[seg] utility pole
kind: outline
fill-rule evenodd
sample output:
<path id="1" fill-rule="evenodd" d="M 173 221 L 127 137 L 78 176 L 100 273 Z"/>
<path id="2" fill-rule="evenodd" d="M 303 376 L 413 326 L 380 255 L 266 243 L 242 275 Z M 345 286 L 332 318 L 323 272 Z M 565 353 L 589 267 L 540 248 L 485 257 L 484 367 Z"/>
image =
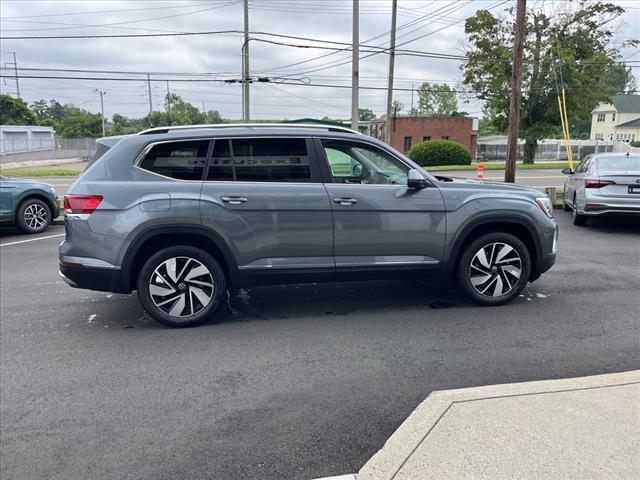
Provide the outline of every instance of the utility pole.
<path id="1" fill-rule="evenodd" d="M 243 58 L 243 122 L 250 122 L 250 104 L 249 81 L 249 13 L 248 0 L 244 0 L 244 29 Z"/>
<path id="2" fill-rule="evenodd" d="M 412 84 L 411 87 L 411 110 L 413 110 L 414 102 L 414 84 Z"/>
<path id="3" fill-rule="evenodd" d="M 389 60 L 388 77 L 387 100 L 385 131 L 385 140 L 387 144 L 391 144 L 391 127 L 394 120 L 392 117 L 393 109 L 393 94 L 394 72 L 395 54 L 396 32 L 397 0 L 392 0 L 392 14 L 390 40 Z"/>
<path id="4" fill-rule="evenodd" d="M 99 89 L 94 89 L 94 92 L 99 94 L 100 96 L 101 107 L 102 127 L 102 136 L 106 138 L 106 129 L 105 120 L 104 105 L 103 96 L 107 93 Z"/>
<path id="5" fill-rule="evenodd" d="M 509 118 L 508 135 L 507 153 L 505 173 L 505 182 L 515 183 L 516 162 L 518 143 L 520 116 L 521 89 L 525 27 L 526 0 L 517 0 L 517 4 L 514 45 L 513 64 Z"/>
<path id="6" fill-rule="evenodd" d="M 150 75 L 151 74 L 147 73 L 147 85 L 148 89 L 149 109 L 149 114 L 151 114 L 153 110 L 152 101 L 151 85 L 150 80 Z"/>
<path id="7" fill-rule="evenodd" d="M 352 34 L 353 43 L 352 50 L 352 101 L 351 124 L 351 129 L 358 131 L 359 117 L 359 104 L 358 100 L 359 80 L 359 0 L 353 0 L 353 10 L 352 15 L 353 19 Z"/>
<path id="8" fill-rule="evenodd" d="M 19 84 L 18 67 L 17 66 L 16 53 L 14 52 L 10 52 L 13 56 L 13 62 L 15 77 L 17 99 L 21 99 L 20 89 Z"/>
<path id="9" fill-rule="evenodd" d="M 165 99 L 167 114 L 167 119 L 170 124 L 170 111 L 171 103 L 169 93 L 170 95 L 169 82 L 167 79 L 166 84 L 166 99 Z"/>

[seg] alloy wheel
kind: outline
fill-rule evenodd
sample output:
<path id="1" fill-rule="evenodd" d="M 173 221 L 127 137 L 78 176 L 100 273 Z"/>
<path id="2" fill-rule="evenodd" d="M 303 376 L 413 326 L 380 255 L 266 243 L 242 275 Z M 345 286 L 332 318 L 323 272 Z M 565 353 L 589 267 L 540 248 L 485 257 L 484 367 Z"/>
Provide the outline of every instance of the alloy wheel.
<path id="1" fill-rule="evenodd" d="M 48 218 L 48 213 L 45 207 L 36 203 L 27 206 L 24 212 L 24 222 L 29 228 L 33 230 L 37 230 L 41 228 L 46 225 Z"/>
<path id="2" fill-rule="evenodd" d="M 173 317 L 186 317 L 194 315 L 206 308 L 213 299 L 215 286 L 212 274 L 206 266 L 197 260 L 184 256 L 170 258 L 162 262 L 154 271 L 149 281 L 149 292 L 154 305 L 163 312 Z"/>
<path id="3" fill-rule="evenodd" d="M 522 275 L 522 259 L 515 248 L 505 243 L 499 242 L 484 245 L 472 258 L 469 269 L 469 275 L 471 284 L 478 293 L 485 296 L 498 297 L 506 295 L 515 287 Z"/>

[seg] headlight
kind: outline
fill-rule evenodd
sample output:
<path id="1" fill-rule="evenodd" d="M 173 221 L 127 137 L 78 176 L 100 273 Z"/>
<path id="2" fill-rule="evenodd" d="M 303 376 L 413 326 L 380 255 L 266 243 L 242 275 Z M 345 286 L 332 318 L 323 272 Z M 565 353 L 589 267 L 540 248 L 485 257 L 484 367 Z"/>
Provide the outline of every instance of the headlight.
<path id="1" fill-rule="evenodd" d="M 549 218 L 553 218 L 553 209 L 552 204 L 549 198 L 549 197 L 544 196 L 546 197 L 539 197 L 535 199 L 538 205 Z"/>

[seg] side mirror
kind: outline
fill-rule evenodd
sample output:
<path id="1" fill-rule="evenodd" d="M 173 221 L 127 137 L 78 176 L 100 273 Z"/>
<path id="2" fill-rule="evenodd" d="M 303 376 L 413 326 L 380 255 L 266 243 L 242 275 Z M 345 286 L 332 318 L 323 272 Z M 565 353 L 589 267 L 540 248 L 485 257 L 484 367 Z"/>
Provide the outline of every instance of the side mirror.
<path id="1" fill-rule="evenodd" d="M 570 175 L 574 173 L 574 171 L 570 168 L 566 168 L 562 169 L 561 173 L 568 175 Z"/>
<path id="2" fill-rule="evenodd" d="M 413 189 L 421 189 L 426 187 L 427 183 L 427 179 L 423 177 L 421 173 L 414 169 L 410 169 L 407 174 L 407 187 Z"/>
<path id="3" fill-rule="evenodd" d="M 362 175 L 363 168 L 362 164 L 354 164 L 352 168 L 352 176 L 357 177 L 361 177 Z"/>

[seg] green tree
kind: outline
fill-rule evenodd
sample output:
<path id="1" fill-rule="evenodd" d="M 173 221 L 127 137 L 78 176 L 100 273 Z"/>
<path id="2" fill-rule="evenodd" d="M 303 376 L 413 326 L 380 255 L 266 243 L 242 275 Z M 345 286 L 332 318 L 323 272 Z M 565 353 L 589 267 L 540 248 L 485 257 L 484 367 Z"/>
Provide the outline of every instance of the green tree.
<path id="1" fill-rule="evenodd" d="M 68 138 L 97 137 L 102 135 L 102 124 L 101 115 L 92 113 L 71 104 L 62 105 L 63 113 L 63 119 L 57 123 L 56 133 L 60 136 Z"/>
<path id="2" fill-rule="evenodd" d="M 153 111 L 147 117 L 148 123 L 154 127 L 162 126 L 183 125 L 190 125 L 206 123 L 206 115 L 199 111 L 197 107 L 184 100 L 178 95 L 174 93 L 168 93 L 165 97 L 165 111 L 161 112 Z"/>
<path id="3" fill-rule="evenodd" d="M 396 116 L 400 114 L 404 108 L 404 104 L 397 100 L 392 101 L 392 111 L 394 116 Z"/>
<path id="4" fill-rule="evenodd" d="M 150 127 L 146 119 L 147 118 L 131 118 L 118 114 L 114 114 L 112 118 L 112 124 L 108 131 L 109 135 L 119 135 L 136 133 Z"/>
<path id="5" fill-rule="evenodd" d="M 36 117 L 24 101 L 4 94 L 0 94 L 0 125 L 36 125 Z"/>
<path id="6" fill-rule="evenodd" d="M 527 10 L 527 18 L 523 73 L 520 136 L 525 139 L 524 163 L 533 163 L 539 139 L 558 135 L 561 130 L 555 78 L 560 82 L 560 68 L 565 89 L 569 121 L 582 136 L 591 118 L 591 112 L 599 102 L 607 102 L 633 84 L 633 78 L 629 70 L 619 63 L 621 59 L 618 48 L 613 45 L 614 33 L 608 26 L 625 11 L 622 7 L 609 3 L 586 0 L 580 3 L 580 10 L 549 13 L 538 10 Z M 506 17 L 495 16 L 486 10 L 480 10 L 466 20 L 465 29 L 470 44 L 465 55 L 469 58 L 462 66 L 463 82 L 473 88 L 484 102 L 492 127 L 500 131 L 506 131 L 508 120 L 513 45 L 514 11 L 510 8 Z"/>
<path id="7" fill-rule="evenodd" d="M 359 120 L 362 121 L 372 121 L 376 119 L 377 117 L 373 110 L 369 109 L 362 108 L 360 109 L 359 110 Z"/>
<path id="8" fill-rule="evenodd" d="M 208 110 L 206 114 L 206 118 L 205 120 L 207 124 L 216 124 L 223 123 L 223 120 L 220 114 L 217 110 Z"/>
<path id="9" fill-rule="evenodd" d="M 448 84 L 432 84 L 425 82 L 417 89 L 418 97 L 418 102 L 417 106 L 412 108 L 409 113 L 412 116 L 426 116 L 430 117 L 441 116 L 450 116 L 457 112 L 458 106 L 456 94 Z"/>
<path id="10" fill-rule="evenodd" d="M 41 99 L 33 102 L 30 106 L 30 108 L 36 116 L 38 121 L 44 121 L 47 117 L 47 113 L 48 105 L 46 101 Z"/>

